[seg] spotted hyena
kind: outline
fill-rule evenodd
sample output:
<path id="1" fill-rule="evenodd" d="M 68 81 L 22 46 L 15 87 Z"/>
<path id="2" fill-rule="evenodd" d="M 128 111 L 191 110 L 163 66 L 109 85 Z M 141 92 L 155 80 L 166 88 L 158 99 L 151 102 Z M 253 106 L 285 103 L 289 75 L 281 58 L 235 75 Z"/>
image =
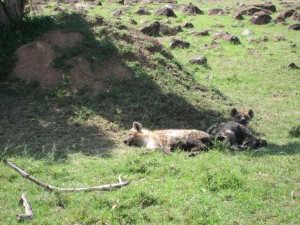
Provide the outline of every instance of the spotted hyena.
<path id="1" fill-rule="evenodd" d="M 196 155 L 198 153 L 203 150 L 207 150 L 208 146 L 212 144 L 210 137 L 207 133 L 197 130 L 172 129 L 166 130 L 157 130 L 151 131 L 143 128 L 141 124 L 134 121 L 132 129 L 129 130 L 124 140 L 124 143 L 130 146 L 144 146 L 147 148 L 146 152 L 150 152 L 156 149 L 162 149 L 165 153 L 169 154 L 173 150 L 178 147 L 191 152 L 190 156 Z"/>
<path id="2" fill-rule="evenodd" d="M 265 146 L 267 145 L 267 141 L 262 139 L 257 138 L 250 130 L 248 127 L 249 125 L 249 121 L 253 118 L 254 114 L 253 110 L 249 110 L 248 113 L 243 112 L 239 111 L 235 108 L 231 109 L 231 114 L 233 121 L 214 124 L 206 131 L 211 137 L 213 139 L 226 142 L 229 144 L 231 149 L 235 150 L 254 149 Z"/>
<path id="3" fill-rule="evenodd" d="M 239 111 L 235 108 L 234 107 L 231 111 L 231 116 L 233 121 L 243 125 L 247 127 L 249 127 L 249 123 L 252 118 L 254 117 L 254 113 L 252 109 L 251 109 L 247 112 L 243 111 Z"/>

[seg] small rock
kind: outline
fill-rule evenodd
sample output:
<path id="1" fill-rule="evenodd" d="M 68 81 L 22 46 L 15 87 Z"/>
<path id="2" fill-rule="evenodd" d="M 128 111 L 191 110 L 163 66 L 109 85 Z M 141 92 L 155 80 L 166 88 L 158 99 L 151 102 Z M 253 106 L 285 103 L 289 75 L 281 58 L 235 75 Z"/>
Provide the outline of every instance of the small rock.
<path id="1" fill-rule="evenodd" d="M 276 12 L 277 10 L 275 5 L 274 4 L 266 3 L 264 4 L 257 4 L 253 5 L 256 7 L 260 7 L 259 8 L 273 12 Z"/>
<path id="2" fill-rule="evenodd" d="M 280 35 L 275 37 L 275 41 L 285 41 L 286 40 L 284 36 Z"/>
<path id="3" fill-rule="evenodd" d="M 185 5 L 182 11 L 184 13 L 188 15 L 193 15 L 201 14 L 205 13 L 196 6 L 191 3 L 190 3 L 186 5 Z"/>
<path id="4" fill-rule="evenodd" d="M 270 23 L 272 19 L 270 15 L 263 11 L 259 11 L 261 12 L 258 12 L 252 15 L 252 16 L 250 21 L 254 24 L 260 25 L 265 24 L 266 24 Z"/>
<path id="5" fill-rule="evenodd" d="M 192 23 L 188 22 L 187 22 L 182 26 L 185 28 L 193 28 L 194 26 Z"/>
<path id="6" fill-rule="evenodd" d="M 54 11 L 65 12 L 67 11 L 67 8 L 62 6 L 56 6 L 54 9 Z"/>
<path id="7" fill-rule="evenodd" d="M 109 0 L 106 2 L 110 3 L 114 3 L 123 4 L 124 6 L 124 0 Z"/>
<path id="8" fill-rule="evenodd" d="M 142 8 L 138 9 L 135 13 L 135 14 L 142 15 L 150 15 L 151 13 L 151 12 Z"/>
<path id="9" fill-rule="evenodd" d="M 261 39 L 261 41 L 265 42 L 269 41 L 269 38 L 268 37 L 264 35 Z"/>
<path id="10" fill-rule="evenodd" d="M 175 38 L 171 40 L 170 44 L 170 48 L 189 48 L 190 44 L 190 43 L 182 41 L 182 40 L 178 38 Z"/>
<path id="11" fill-rule="evenodd" d="M 250 49 L 249 51 L 248 49 L 248 54 L 251 55 L 256 56 L 256 57 L 260 56 L 260 53 L 258 51 Z"/>
<path id="12" fill-rule="evenodd" d="M 102 3 L 98 0 L 94 0 L 96 1 L 93 1 L 94 6 L 95 5 L 102 6 Z"/>
<path id="13" fill-rule="evenodd" d="M 189 62 L 191 64 L 206 65 L 207 65 L 207 57 L 203 56 L 200 57 L 196 58 L 194 58 L 190 59 Z"/>
<path id="14" fill-rule="evenodd" d="M 75 5 L 74 3 L 74 9 L 79 10 L 85 10 L 86 11 L 90 9 L 91 7 L 88 5 L 80 3 L 76 3 Z"/>
<path id="15" fill-rule="evenodd" d="M 164 7 L 164 8 L 157 10 L 155 14 L 157 16 L 162 16 L 173 17 L 177 17 L 174 12 L 171 8 Z"/>
<path id="16" fill-rule="evenodd" d="M 194 30 L 191 31 L 186 33 L 189 34 L 190 34 L 194 36 L 209 36 L 209 32 L 210 31 L 206 30 L 199 32 L 197 32 Z"/>
<path id="17" fill-rule="evenodd" d="M 123 11 L 120 9 L 118 9 L 114 11 L 111 13 L 115 16 L 118 16 L 123 15 Z"/>
<path id="18" fill-rule="evenodd" d="M 128 20 L 129 24 L 136 25 L 137 25 L 137 22 L 133 19 L 129 18 L 131 19 Z"/>
<path id="19" fill-rule="evenodd" d="M 300 11 L 297 11 L 296 13 L 295 11 L 291 17 L 291 19 L 295 21 L 299 21 L 300 23 Z"/>
<path id="20" fill-rule="evenodd" d="M 281 11 L 279 16 L 284 17 L 282 18 L 287 18 L 292 16 L 296 11 L 293 9 L 289 9 L 287 10 Z"/>
<path id="21" fill-rule="evenodd" d="M 214 39 L 220 39 L 224 40 L 229 41 L 234 44 L 241 44 L 241 43 L 238 37 L 235 36 L 228 33 L 229 32 L 220 31 L 218 32 L 217 33 L 213 35 Z"/>
<path id="22" fill-rule="evenodd" d="M 237 20 L 242 20 L 245 18 L 241 15 L 243 14 L 233 14 L 233 18 Z"/>
<path id="23" fill-rule="evenodd" d="M 288 29 L 295 30 L 300 30 L 300 24 L 293 24 L 289 26 Z"/>
<path id="24" fill-rule="evenodd" d="M 284 17 L 280 15 L 273 21 L 276 23 L 282 23 L 280 24 L 286 23 L 286 21 Z"/>
<path id="25" fill-rule="evenodd" d="M 208 14 L 211 15 L 224 16 L 228 14 L 229 13 L 224 12 L 221 8 L 215 8 L 211 10 L 210 10 Z"/>
<path id="26" fill-rule="evenodd" d="M 147 35 L 152 36 L 157 36 L 159 33 L 160 27 L 160 23 L 157 21 L 155 21 L 141 28 L 140 29 L 141 32 Z"/>
<path id="27" fill-rule="evenodd" d="M 170 36 L 176 35 L 179 31 L 181 27 L 180 28 L 178 27 L 174 27 L 172 28 L 164 24 L 160 24 L 160 30 L 163 35 Z"/>
<path id="28" fill-rule="evenodd" d="M 299 65 L 298 67 L 295 63 L 290 63 L 288 66 L 288 68 L 294 69 L 298 69 L 296 70 L 300 69 Z"/>

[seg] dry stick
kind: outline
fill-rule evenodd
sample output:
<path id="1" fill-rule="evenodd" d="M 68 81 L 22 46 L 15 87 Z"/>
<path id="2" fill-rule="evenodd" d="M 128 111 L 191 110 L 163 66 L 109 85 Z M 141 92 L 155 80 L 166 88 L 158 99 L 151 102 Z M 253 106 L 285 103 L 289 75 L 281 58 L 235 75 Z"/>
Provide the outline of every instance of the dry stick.
<path id="1" fill-rule="evenodd" d="M 33 218 L 33 213 L 29 203 L 25 194 L 22 194 L 19 202 L 20 202 L 21 205 L 22 203 L 25 208 L 25 214 L 18 214 L 17 216 L 17 220 L 20 221 L 25 219 L 29 219 Z"/>
<path id="2" fill-rule="evenodd" d="M 19 168 L 7 160 L 3 160 L 6 165 L 7 165 L 16 171 L 24 177 L 29 180 L 37 184 L 38 185 L 43 187 L 51 191 L 57 190 L 58 191 L 72 192 L 79 191 L 93 191 L 100 190 L 102 191 L 113 190 L 117 188 L 122 188 L 120 187 L 126 186 L 130 184 L 130 181 L 123 182 L 121 179 L 121 175 L 118 176 L 119 183 L 111 184 L 107 184 L 99 186 L 88 187 L 84 188 L 62 188 L 53 186 L 43 182 L 35 178 Z"/>

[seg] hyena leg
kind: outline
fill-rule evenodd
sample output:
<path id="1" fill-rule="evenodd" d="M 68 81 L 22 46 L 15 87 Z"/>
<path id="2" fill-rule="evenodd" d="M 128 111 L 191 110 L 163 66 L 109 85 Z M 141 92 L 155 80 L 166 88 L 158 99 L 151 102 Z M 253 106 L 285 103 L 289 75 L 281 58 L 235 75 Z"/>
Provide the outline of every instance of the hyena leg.
<path id="1" fill-rule="evenodd" d="M 209 148 L 204 144 L 202 143 L 198 143 L 198 145 L 192 148 L 190 154 L 189 152 L 189 157 L 192 157 L 198 155 L 201 151 L 205 151 Z"/>
<path id="2" fill-rule="evenodd" d="M 265 146 L 267 146 L 267 141 L 265 140 L 256 138 L 249 129 L 241 125 L 240 127 L 239 125 L 239 132 L 241 132 L 244 138 L 244 142 L 246 142 L 242 144 L 242 148 L 244 149 L 249 148 L 253 148 L 253 149 Z"/>
<path id="3" fill-rule="evenodd" d="M 169 155 L 170 153 L 171 155 L 171 146 L 165 146 L 163 149 L 163 151 L 164 153 Z"/>

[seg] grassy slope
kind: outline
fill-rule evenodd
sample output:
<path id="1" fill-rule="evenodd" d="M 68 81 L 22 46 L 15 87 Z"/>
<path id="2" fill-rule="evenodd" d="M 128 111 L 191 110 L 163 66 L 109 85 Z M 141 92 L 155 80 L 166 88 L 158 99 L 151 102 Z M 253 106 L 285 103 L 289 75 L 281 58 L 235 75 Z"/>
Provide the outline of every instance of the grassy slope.
<path id="1" fill-rule="evenodd" d="M 1 107 L 2 115 L 11 118 L 22 117 L 17 121 L 24 126 L 15 126 L 9 134 L 7 129 L 2 129 L 2 138 L 6 135 L 23 137 L 23 140 L 14 139 L 2 149 L 2 154 L 13 153 L 9 159 L 31 174 L 54 185 L 67 187 L 76 186 L 89 186 L 106 183 L 115 182 L 119 173 L 133 182 L 123 189 L 110 192 L 78 193 L 50 193 L 22 178 L 3 164 L 0 165 L 0 188 L 1 210 L 0 221 L 4 224 L 16 224 L 15 214 L 23 212 L 23 208 L 17 205 L 17 200 L 23 191 L 27 194 L 35 213 L 35 219 L 28 224 L 102 224 L 157 224 L 161 223 L 180 224 L 296 224 L 299 220 L 300 200 L 299 139 L 287 135 L 292 126 L 299 125 L 300 114 L 299 109 L 299 72 L 284 68 L 291 62 L 299 63 L 299 51 L 300 39 L 297 33 L 279 25 L 252 26 L 246 21 L 239 23 L 232 20 L 230 16 L 217 18 L 204 15 L 192 19 L 196 30 L 206 29 L 215 23 L 226 25 L 223 29 L 240 37 L 242 44 L 237 46 L 220 41 L 221 49 L 202 51 L 203 45 L 211 43 L 211 37 L 197 38 L 187 35 L 186 31 L 182 34 L 193 46 L 187 50 L 171 50 L 177 60 L 186 65 L 190 57 L 198 56 L 198 52 L 207 56 L 210 69 L 193 66 L 188 68 L 199 82 L 209 88 L 217 89 L 227 98 L 224 105 L 220 104 L 220 100 L 214 101 L 211 96 L 200 104 L 211 104 L 212 112 L 222 112 L 226 118 L 226 111 L 230 109 L 229 101 L 239 108 L 253 108 L 256 114 L 252 126 L 256 132 L 269 141 L 270 145 L 266 148 L 258 151 L 233 153 L 217 147 L 211 151 L 191 159 L 184 153 L 179 151 L 170 156 L 166 156 L 159 152 L 149 155 L 140 155 L 141 149 L 127 147 L 120 144 L 124 127 L 130 127 L 130 118 L 150 120 L 165 112 L 163 107 L 153 112 L 147 103 L 145 108 L 140 109 L 143 97 L 128 116 L 122 114 L 128 110 L 123 104 L 110 99 L 120 95 L 119 92 L 88 101 L 84 96 L 64 97 L 57 92 L 49 97 L 49 93 L 33 86 L 21 85 L 22 91 L 16 91 L 20 86 L 2 87 L 1 102 L 6 104 L 7 108 Z M 256 38 L 266 35 L 271 39 L 277 35 L 284 35 L 288 41 L 252 44 L 240 35 L 245 28 L 252 30 Z M 171 113 L 171 118 L 160 124 L 155 120 L 147 123 L 158 127 L 174 126 L 171 119 L 177 116 Z M 178 13 L 178 18 L 172 20 L 174 25 L 179 24 L 191 19 Z M 247 47 L 257 50 L 262 56 L 256 57 L 247 55 Z M 200 7 L 205 11 L 223 3 L 208 3 Z M 213 116 L 211 121 L 205 121 L 197 126 L 206 126 L 219 118 Z M 186 101 L 195 104 L 192 93 L 185 96 Z M 49 145 L 42 149 L 39 144 L 49 140 Z M 126 94 L 123 99 L 132 99 L 134 95 Z M 36 125 L 28 115 L 34 115 L 34 119 L 39 121 Z M 134 115 L 135 110 L 148 115 Z M 211 35 L 220 28 L 212 28 Z M 296 43 L 297 47 L 292 49 L 291 42 Z M 193 121 L 184 121 L 189 127 Z M 109 14 L 102 10 L 104 16 L 109 17 Z M 202 111 L 196 103 L 196 111 Z M 137 21 L 141 18 L 131 14 Z M 106 6 L 106 10 L 117 5 Z M 223 56 L 217 56 L 216 52 L 221 52 Z M 64 139 L 58 139 L 59 135 L 63 135 Z M 58 147 L 52 146 L 53 142 L 57 143 Z M 146 6 L 155 9 L 156 5 Z M 230 27 L 236 23 L 239 27 Z M 91 14 L 99 13 L 96 9 Z M 54 109 L 60 109 L 55 114 Z M 100 109 L 108 106 L 107 110 Z M 205 78 L 212 75 L 212 79 Z"/>

